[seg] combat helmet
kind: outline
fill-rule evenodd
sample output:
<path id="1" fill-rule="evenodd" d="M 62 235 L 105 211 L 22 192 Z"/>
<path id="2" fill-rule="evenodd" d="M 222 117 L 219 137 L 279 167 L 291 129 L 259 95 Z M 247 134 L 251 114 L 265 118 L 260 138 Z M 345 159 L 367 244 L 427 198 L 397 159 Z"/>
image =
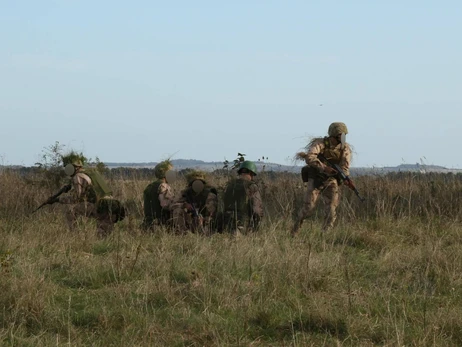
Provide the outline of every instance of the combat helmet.
<path id="1" fill-rule="evenodd" d="M 71 164 L 75 167 L 83 167 L 83 164 L 81 159 L 76 159 L 74 160 L 73 160 Z"/>
<path id="2" fill-rule="evenodd" d="M 343 133 L 346 134 L 348 134 L 348 130 L 346 125 L 344 124 L 346 123 L 339 122 L 335 122 L 329 125 L 328 134 L 331 137 L 335 137 Z"/>
<path id="3" fill-rule="evenodd" d="M 186 179 L 188 183 L 188 185 L 191 185 L 194 181 L 199 180 L 203 182 L 205 184 L 206 182 L 205 173 L 201 171 L 197 170 L 194 170 L 186 174 Z"/>
<path id="4" fill-rule="evenodd" d="M 165 178 L 166 173 L 173 168 L 173 166 L 170 161 L 171 160 L 166 160 L 157 164 L 154 169 L 154 173 L 156 177 L 156 178 L 160 179 Z"/>
<path id="5" fill-rule="evenodd" d="M 257 175 L 257 168 L 254 162 L 250 161 L 244 161 L 240 164 L 239 168 L 238 173 L 241 173 L 241 170 L 246 169 L 255 175 Z"/>
<path id="6" fill-rule="evenodd" d="M 70 164 L 75 167 L 83 167 L 85 162 L 88 160 L 83 156 L 83 154 L 82 153 L 78 153 L 74 151 L 70 151 L 70 152 L 66 154 L 61 156 L 63 167 L 65 167 Z"/>

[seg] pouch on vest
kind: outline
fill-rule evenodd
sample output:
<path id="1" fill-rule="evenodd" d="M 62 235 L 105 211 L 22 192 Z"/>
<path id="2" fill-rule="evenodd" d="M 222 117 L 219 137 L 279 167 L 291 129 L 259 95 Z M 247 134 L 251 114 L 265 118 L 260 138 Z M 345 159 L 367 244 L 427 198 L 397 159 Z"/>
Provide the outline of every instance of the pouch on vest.
<path id="1" fill-rule="evenodd" d="M 224 210 L 228 212 L 234 212 L 237 219 L 242 220 L 248 219 L 251 214 L 251 208 L 247 194 L 247 191 L 250 185 L 255 183 L 241 179 L 234 179 L 228 183 L 227 187 L 226 187 L 223 200 L 224 204 Z"/>
<path id="2" fill-rule="evenodd" d="M 321 175 L 317 169 L 312 167 L 308 165 L 305 165 L 301 170 L 301 176 L 304 183 L 307 183 L 309 178 L 314 179 L 319 179 Z"/>

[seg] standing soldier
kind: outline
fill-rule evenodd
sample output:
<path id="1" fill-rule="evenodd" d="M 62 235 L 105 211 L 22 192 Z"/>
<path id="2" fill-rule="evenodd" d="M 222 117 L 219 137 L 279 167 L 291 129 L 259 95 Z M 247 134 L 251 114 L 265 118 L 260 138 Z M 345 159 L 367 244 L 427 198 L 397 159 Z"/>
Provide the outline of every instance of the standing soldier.
<path id="1" fill-rule="evenodd" d="M 305 219 L 313 214 L 316 203 L 322 192 L 325 202 L 325 217 L 322 229 L 325 231 L 332 228 L 336 219 L 336 210 L 339 203 L 339 186 L 342 182 L 338 179 L 338 172 L 320 159 L 321 156 L 333 164 L 337 164 L 348 177 L 352 153 L 350 146 L 344 141 L 348 130 L 345 124 L 340 122 L 334 122 L 329 126 L 328 133 L 328 137 L 313 139 L 307 147 L 307 152 L 301 152 L 297 154 L 297 158 L 305 160 L 307 165 L 302 169 L 302 177 L 307 186 L 307 190 L 304 200 L 304 206 L 300 211 L 293 227 L 292 234 L 296 234 Z M 350 184 L 348 180 L 345 184 Z"/>
<path id="2" fill-rule="evenodd" d="M 206 233 L 210 233 L 214 228 L 218 202 L 217 191 L 214 187 L 207 185 L 205 173 L 195 170 L 186 175 L 188 186 L 182 193 L 180 200 L 182 204 L 182 209 L 174 210 L 182 213 L 182 215 L 177 217 L 178 224 L 183 224 L 184 228 L 186 228 L 192 231 L 200 231 Z"/>
<path id="3" fill-rule="evenodd" d="M 152 228 L 156 225 L 165 225 L 171 220 L 172 214 L 171 212 L 174 205 L 175 195 L 171 186 L 170 186 L 166 175 L 168 171 L 172 170 L 173 166 L 169 160 L 166 160 L 159 163 L 155 166 L 154 171 L 157 180 L 148 185 L 143 192 L 144 210 L 144 219 L 142 227 L 146 230 Z"/>
<path id="4" fill-rule="evenodd" d="M 95 169 L 84 169 L 81 159 L 73 159 L 71 163 L 65 166 L 65 171 L 71 178 L 71 188 L 68 194 L 60 196 L 54 202 L 71 205 L 67 214 L 67 220 L 72 231 L 75 227 L 79 216 L 91 217 L 96 219 L 98 231 L 98 236 L 103 237 L 109 235 L 112 231 L 115 223 L 125 218 L 125 210 L 120 201 L 113 198 L 111 190 L 101 175 Z M 65 156 L 63 162 L 67 161 Z"/>
<path id="5" fill-rule="evenodd" d="M 263 205 L 261 195 L 258 187 L 254 180 L 257 173 L 256 165 L 251 161 L 244 161 L 239 165 L 238 178 L 232 180 L 227 184 L 224 195 L 224 227 L 232 231 L 238 232 L 247 231 L 253 231 L 257 229 L 263 216 Z"/>

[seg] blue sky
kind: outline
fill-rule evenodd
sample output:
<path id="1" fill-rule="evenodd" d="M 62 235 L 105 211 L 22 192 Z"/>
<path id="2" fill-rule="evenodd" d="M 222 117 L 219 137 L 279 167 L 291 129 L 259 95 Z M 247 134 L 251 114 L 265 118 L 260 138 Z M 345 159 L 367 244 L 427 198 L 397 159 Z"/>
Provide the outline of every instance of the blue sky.
<path id="1" fill-rule="evenodd" d="M 43 148 L 57 141 L 90 157 L 112 162 L 139 162 L 158 161 L 167 157 L 213 161 L 235 158 L 238 151 L 246 153 L 249 160 L 264 156 L 273 162 L 290 165 L 293 154 L 305 145 L 310 136 L 324 136 L 331 121 L 344 121 L 350 129 L 347 139 L 355 148 L 354 166 L 384 166 L 418 162 L 462 168 L 462 157 L 459 153 L 459 132 L 462 128 L 462 46 L 460 42 L 462 1 L 174 1 L 126 1 L 44 0 L 40 1 L 3 1 L 0 5 L 0 163 L 31 165 L 37 161 Z"/>

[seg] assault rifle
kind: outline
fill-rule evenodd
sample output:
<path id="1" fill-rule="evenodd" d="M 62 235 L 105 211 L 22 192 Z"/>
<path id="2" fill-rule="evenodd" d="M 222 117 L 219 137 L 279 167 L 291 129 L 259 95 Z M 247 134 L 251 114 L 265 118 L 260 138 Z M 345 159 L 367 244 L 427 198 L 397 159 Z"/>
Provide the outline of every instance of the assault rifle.
<path id="1" fill-rule="evenodd" d="M 202 233 L 205 234 L 206 234 L 205 229 L 203 223 L 203 216 L 199 212 L 195 206 L 194 202 L 191 201 L 193 200 L 186 199 L 187 203 L 192 207 L 192 211 L 189 211 L 193 214 L 192 215 L 199 225 Z"/>
<path id="2" fill-rule="evenodd" d="M 43 203 L 31 213 L 34 213 L 46 205 L 50 205 L 55 203 L 58 201 L 58 197 L 64 193 L 67 193 L 72 187 L 71 183 L 67 185 L 63 186 L 58 192 L 50 197 Z"/>
<path id="3" fill-rule="evenodd" d="M 203 216 L 202 215 L 198 210 L 192 198 L 185 194 L 184 197 L 187 205 L 189 205 L 187 209 L 187 212 L 191 213 L 194 219 L 199 225 L 200 229 L 203 234 L 206 234 L 204 226 Z"/>
<path id="4" fill-rule="evenodd" d="M 365 198 L 361 196 L 359 192 L 355 186 L 353 182 L 349 176 L 345 174 L 338 164 L 331 163 L 322 153 L 318 154 L 318 157 L 320 160 L 328 165 L 337 172 L 336 175 L 342 181 L 348 182 L 347 186 L 352 190 L 353 190 L 356 195 L 360 200 L 361 202 L 365 202 Z"/>

